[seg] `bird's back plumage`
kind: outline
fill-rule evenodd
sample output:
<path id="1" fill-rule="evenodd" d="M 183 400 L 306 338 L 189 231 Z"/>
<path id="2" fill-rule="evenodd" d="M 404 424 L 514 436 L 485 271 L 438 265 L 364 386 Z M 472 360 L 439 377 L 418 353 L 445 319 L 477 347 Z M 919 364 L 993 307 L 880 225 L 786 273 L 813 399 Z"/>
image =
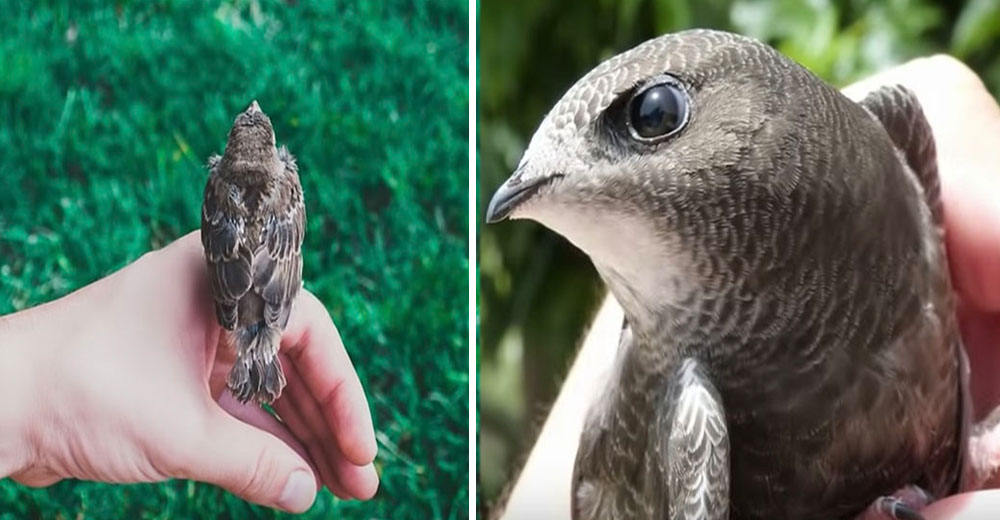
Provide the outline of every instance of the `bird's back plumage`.
<path id="1" fill-rule="evenodd" d="M 233 148 L 232 156 L 214 157 L 209 160 L 210 175 L 205 191 L 202 219 L 202 238 L 214 294 L 216 314 L 221 326 L 232 333 L 231 337 L 237 352 L 237 359 L 229 378 L 229 386 L 239 401 L 255 400 L 269 403 L 278 397 L 285 381 L 277 355 L 281 333 L 287 325 L 293 301 L 301 285 L 302 268 L 301 249 L 305 227 L 305 208 L 295 160 L 284 147 L 262 155 L 263 160 L 245 160 L 231 135 L 227 153 Z"/>

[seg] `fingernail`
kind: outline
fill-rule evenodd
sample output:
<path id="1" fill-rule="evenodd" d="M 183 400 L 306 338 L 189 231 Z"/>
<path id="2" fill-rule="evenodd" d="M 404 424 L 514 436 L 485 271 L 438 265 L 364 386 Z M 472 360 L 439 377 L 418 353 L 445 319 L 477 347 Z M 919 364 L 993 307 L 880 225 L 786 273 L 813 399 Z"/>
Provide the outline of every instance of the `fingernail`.
<path id="1" fill-rule="evenodd" d="M 295 512 L 303 512 L 310 508 L 315 498 L 316 490 L 316 480 L 310 473 L 302 470 L 295 470 L 288 478 L 278 503 L 278 506 L 288 511 Z"/>

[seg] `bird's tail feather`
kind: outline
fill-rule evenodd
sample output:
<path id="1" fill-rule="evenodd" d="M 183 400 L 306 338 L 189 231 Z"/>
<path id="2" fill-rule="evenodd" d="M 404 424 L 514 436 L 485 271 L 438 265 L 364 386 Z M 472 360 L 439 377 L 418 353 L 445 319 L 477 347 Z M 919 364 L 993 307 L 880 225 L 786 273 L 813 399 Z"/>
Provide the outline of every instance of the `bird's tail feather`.
<path id="1" fill-rule="evenodd" d="M 280 342 L 280 331 L 262 324 L 238 330 L 235 334 L 235 344 L 237 352 L 237 358 L 228 378 L 228 386 L 238 401 L 244 403 L 252 400 L 261 403 L 270 404 L 279 396 L 286 382 L 277 353 Z"/>

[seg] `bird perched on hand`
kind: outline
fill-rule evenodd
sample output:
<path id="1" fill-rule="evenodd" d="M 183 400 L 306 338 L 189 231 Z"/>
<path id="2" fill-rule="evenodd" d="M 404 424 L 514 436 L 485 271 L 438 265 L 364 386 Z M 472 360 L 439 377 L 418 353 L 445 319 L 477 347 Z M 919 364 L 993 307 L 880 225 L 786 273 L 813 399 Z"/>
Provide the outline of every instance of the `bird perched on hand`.
<path id="1" fill-rule="evenodd" d="M 301 286 L 302 265 L 301 248 L 305 230 L 305 208 L 295 159 L 284 147 L 276 148 L 274 132 L 269 118 L 254 100 L 245 111 L 238 115 L 230 131 L 223 156 L 213 155 L 208 162 L 210 174 L 204 193 L 201 234 L 213 290 L 217 318 L 236 350 L 237 358 L 228 378 L 228 387 L 240 402 L 254 401 L 269 404 L 279 397 L 285 381 L 278 355 L 281 334 L 287 324 L 293 301 Z"/>
<path id="2" fill-rule="evenodd" d="M 902 87 L 884 87 L 857 104 L 773 49 L 753 39 L 718 31 L 695 30 L 659 37 L 604 62 L 578 81 L 544 118 L 514 174 L 497 190 L 487 210 L 487 221 L 529 217 L 558 232 L 587 253 L 625 312 L 626 320 L 611 377 L 588 413 L 574 468 L 572 505 L 574 519 L 747 519 L 891 517 L 910 519 L 929 498 L 975 485 L 996 466 L 967 455 L 971 431 L 964 353 L 956 323 L 945 252 L 933 137 L 914 95 Z"/>

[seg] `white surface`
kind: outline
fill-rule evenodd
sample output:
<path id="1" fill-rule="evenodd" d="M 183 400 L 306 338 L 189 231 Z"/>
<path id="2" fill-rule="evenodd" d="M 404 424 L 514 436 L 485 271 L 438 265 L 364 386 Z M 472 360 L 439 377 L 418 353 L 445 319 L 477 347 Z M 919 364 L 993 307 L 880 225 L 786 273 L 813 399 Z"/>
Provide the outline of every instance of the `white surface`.
<path id="1" fill-rule="evenodd" d="M 594 396 L 603 385 L 613 361 L 623 318 L 623 311 L 610 295 L 604 301 L 563 385 L 559 395 L 511 495 L 502 519 L 517 520 L 538 519 L 557 520 L 570 519 L 570 488 L 573 464 L 585 415 Z"/>

